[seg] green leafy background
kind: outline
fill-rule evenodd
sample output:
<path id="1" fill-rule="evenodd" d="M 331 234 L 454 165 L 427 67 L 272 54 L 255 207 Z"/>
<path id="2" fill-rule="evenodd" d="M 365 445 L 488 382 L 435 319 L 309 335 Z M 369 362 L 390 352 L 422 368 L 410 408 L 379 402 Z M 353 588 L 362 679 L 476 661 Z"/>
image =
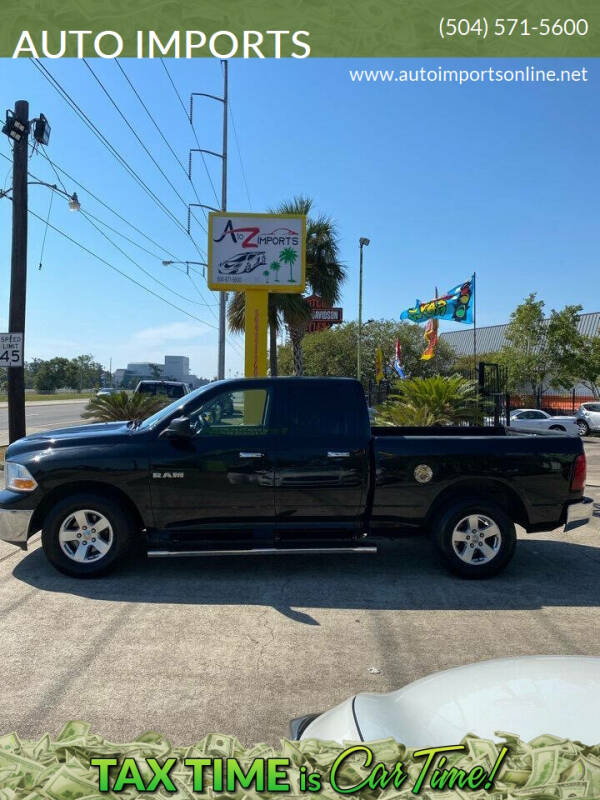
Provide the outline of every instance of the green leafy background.
<path id="1" fill-rule="evenodd" d="M 11 56 L 21 31 L 28 30 L 39 37 L 40 30 L 54 31 L 80 29 L 115 30 L 123 35 L 129 47 L 125 55 L 135 55 L 135 30 L 153 28 L 162 37 L 176 30 L 201 30 L 208 34 L 221 30 L 230 30 L 238 34 L 245 29 L 260 30 L 277 29 L 310 31 L 311 57 L 412 57 L 475 56 L 490 57 L 513 56 L 600 56 L 600 2 L 592 0 L 505 0 L 501 3 L 477 0 L 347 0 L 208 0 L 155 0 L 151 2 L 112 0 L 3 0 L 1 7 L 0 56 Z M 528 17 L 532 22 L 542 18 L 587 18 L 591 32 L 585 37 L 489 37 L 485 40 L 469 37 L 440 40 L 438 29 L 440 16 L 473 18 L 484 14 L 489 21 L 499 17 Z"/>

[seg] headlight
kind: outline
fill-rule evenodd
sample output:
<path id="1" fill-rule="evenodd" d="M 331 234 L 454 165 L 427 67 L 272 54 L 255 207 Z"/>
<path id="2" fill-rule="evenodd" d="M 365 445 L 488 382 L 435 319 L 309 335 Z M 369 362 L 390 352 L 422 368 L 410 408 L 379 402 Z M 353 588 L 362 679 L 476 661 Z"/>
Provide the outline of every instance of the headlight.
<path id="1" fill-rule="evenodd" d="M 9 461 L 5 463 L 4 473 L 5 471 L 5 488 L 13 491 L 30 492 L 35 490 L 38 484 L 27 469 L 27 468 L 20 464 Z"/>

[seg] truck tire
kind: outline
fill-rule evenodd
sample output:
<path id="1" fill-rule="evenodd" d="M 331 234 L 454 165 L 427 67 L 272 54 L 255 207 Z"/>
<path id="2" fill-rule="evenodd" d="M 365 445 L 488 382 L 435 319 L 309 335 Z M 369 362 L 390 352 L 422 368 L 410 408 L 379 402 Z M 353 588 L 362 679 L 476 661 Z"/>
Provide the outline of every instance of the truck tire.
<path id="1" fill-rule="evenodd" d="M 458 501 L 449 507 L 434 523 L 432 531 L 434 541 L 445 564 L 453 573 L 465 578 L 477 579 L 490 577 L 500 572 L 508 563 L 513 556 L 516 544 L 516 532 L 514 524 L 504 510 L 492 501 L 471 498 Z"/>
<path id="2" fill-rule="evenodd" d="M 124 558 L 130 549 L 134 538 L 135 526 L 130 516 L 113 500 L 98 494 L 83 493 L 73 495 L 58 502 L 46 516 L 42 531 L 42 544 L 46 557 L 56 569 L 68 575 L 82 578 L 95 577 L 105 574 Z"/>

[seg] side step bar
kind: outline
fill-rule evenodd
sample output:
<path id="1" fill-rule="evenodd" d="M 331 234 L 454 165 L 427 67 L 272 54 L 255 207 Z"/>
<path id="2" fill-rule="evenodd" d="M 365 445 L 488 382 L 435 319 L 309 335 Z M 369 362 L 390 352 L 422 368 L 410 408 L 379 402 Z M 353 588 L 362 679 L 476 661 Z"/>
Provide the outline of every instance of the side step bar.
<path id="1" fill-rule="evenodd" d="M 326 547 L 278 548 L 270 547 L 260 548 L 234 549 L 206 550 L 148 550 L 147 554 L 149 558 L 169 557 L 202 556 L 247 555 L 272 555 L 305 554 L 317 553 L 322 554 L 345 553 L 377 553 L 377 546 L 335 547 Z"/>

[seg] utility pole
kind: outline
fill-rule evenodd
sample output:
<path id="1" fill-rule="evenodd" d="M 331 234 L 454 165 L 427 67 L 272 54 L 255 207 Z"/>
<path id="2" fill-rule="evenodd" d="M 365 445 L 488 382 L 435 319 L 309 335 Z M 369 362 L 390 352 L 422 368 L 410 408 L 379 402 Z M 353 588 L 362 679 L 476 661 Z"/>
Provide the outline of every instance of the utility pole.
<path id="1" fill-rule="evenodd" d="M 24 126 L 19 139 L 13 141 L 13 172 L 12 197 L 13 203 L 11 273 L 9 317 L 9 333 L 23 333 L 23 353 L 25 344 L 24 340 L 26 309 L 27 252 L 28 224 L 28 144 L 29 122 L 29 102 L 21 100 L 15 103 L 14 120 Z M 8 368 L 8 407 L 9 439 L 11 443 L 26 435 L 24 365 Z"/>
<path id="2" fill-rule="evenodd" d="M 221 211 L 226 211 L 227 207 L 227 173 L 228 141 L 228 60 L 224 58 L 223 63 L 224 76 L 223 95 L 223 126 L 222 171 Z M 226 331 L 226 293 L 221 291 L 219 297 L 219 329 L 218 352 L 218 379 L 221 380 L 225 378 L 225 353 Z"/>
<path id="3" fill-rule="evenodd" d="M 192 92 L 190 97 L 189 118 L 190 123 L 193 129 L 193 113 L 194 97 L 205 97 L 223 103 L 223 117 L 222 150 L 221 154 L 201 147 L 196 136 L 198 147 L 190 149 L 189 156 L 188 176 L 191 182 L 192 176 L 192 153 L 197 152 L 220 158 L 222 162 L 221 211 L 227 211 L 227 170 L 228 148 L 228 60 L 223 58 L 223 97 L 203 92 Z M 226 308 L 227 293 L 222 291 L 219 295 L 218 340 L 218 363 L 217 378 L 221 381 L 225 376 Z M 190 203 L 188 207 L 188 233 L 190 232 L 191 218 L 191 207 L 196 206 L 213 211 L 218 210 L 210 206 L 200 203 Z M 166 265 L 177 262 L 162 262 Z"/>
<path id="4" fill-rule="evenodd" d="M 370 245 L 370 240 L 364 236 L 359 239 L 360 258 L 359 267 L 359 296 L 358 319 L 357 355 L 357 379 L 361 382 L 361 349 L 362 327 L 362 298 L 363 276 L 363 247 Z"/>

